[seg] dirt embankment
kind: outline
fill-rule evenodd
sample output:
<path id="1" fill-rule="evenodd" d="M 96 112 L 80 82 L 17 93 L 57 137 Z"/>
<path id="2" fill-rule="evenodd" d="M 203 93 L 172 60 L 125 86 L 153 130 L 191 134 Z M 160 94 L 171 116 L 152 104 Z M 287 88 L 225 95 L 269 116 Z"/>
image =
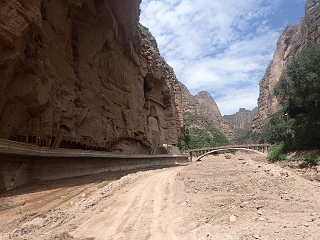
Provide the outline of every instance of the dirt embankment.
<path id="1" fill-rule="evenodd" d="M 36 194 L 43 194 L 46 190 L 12 197 L 12 206 L 0 212 L 1 221 L 0 226 L 0 239 L 113 239 L 250 239 L 320 239 L 320 182 L 307 180 L 289 170 L 273 164 L 267 164 L 265 159 L 256 154 L 246 154 L 238 152 L 229 159 L 225 159 L 224 155 L 208 156 L 200 162 L 182 166 L 132 173 L 108 184 L 104 181 L 96 183 L 92 180 L 91 185 L 87 183 L 82 185 L 75 182 L 75 186 L 61 186 L 65 191 L 66 202 L 57 209 L 52 205 L 46 209 L 44 206 L 38 210 L 34 209 L 16 214 L 12 212 L 22 207 L 13 205 L 19 202 L 14 199 L 25 197 L 37 199 Z M 78 196 L 79 200 L 71 204 L 71 197 L 78 187 L 91 186 L 92 191 L 84 196 L 79 192 Z M 10 198 L 2 196 L 0 205 Z M 46 195 L 45 199 L 50 199 L 50 195 Z M 46 200 L 42 199 L 39 204 Z M 96 187 L 100 184 L 102 188 Z"/>

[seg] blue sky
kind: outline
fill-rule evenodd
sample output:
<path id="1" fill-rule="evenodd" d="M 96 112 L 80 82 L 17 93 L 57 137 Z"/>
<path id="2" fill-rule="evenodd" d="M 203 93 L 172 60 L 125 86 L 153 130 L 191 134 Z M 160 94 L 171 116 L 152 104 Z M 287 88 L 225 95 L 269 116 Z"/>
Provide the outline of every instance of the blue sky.
<path id="1" fill-rule="evenodd" d="M 216 102 L 222 115 L 235 113 L 240 108 L 252 109 L 256 106 L 259 93 L 259 82 L 263 76 L 276 48 L 276 42 L 288 23 L 294 25 L 300 23 L 300 18 L 304 16 L 304 7 L 306 0 L 192 0 L 142 0 L 140 22 L 150 30 L 157 40 L 161 54 L 173 68 L 179 81 L 186 85 L 190 91 L 194 95 L 203 90 L 208 91 Z"/>

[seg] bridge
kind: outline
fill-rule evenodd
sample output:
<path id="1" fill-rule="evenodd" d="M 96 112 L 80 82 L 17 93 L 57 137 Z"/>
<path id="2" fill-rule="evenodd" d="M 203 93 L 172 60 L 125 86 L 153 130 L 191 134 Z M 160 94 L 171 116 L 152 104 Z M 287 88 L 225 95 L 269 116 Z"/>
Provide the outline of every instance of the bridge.
<path id="1" fill-rule="evenodd" d="M 255 152 L 262 154 L 267 155 L 269 149 L 271 145 L 269 144 L 249 144 L 247 145 L 235 145 L 221 146 L 205 148 L 197 149 L 189 149 L 184 151 L 185 154 L 190 154 L 190 161 L 192 161 L 193 154 L 196 158 L 196 161 L 200 160 L 201 158 L 212 153 L 224 150 L 243 150 Z"/>

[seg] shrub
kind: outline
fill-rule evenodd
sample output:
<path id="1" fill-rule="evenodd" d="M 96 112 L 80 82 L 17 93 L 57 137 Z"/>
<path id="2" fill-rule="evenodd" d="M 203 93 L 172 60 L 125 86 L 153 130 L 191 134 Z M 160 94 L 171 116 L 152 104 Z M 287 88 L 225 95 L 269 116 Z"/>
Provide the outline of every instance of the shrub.
<path id="1" fill-rule="evenodd" d="M 320 157 L 316 154 L 312 153 L 314 154 L 312 154 L 305 160 L 310 163 L 316 164 L 320 162 Z"/>
<path id="2" fill-rule="evenodd" d="M 267 158 L 269 163 L 272 163 L 278 161 L 282 161 L 287 160 L 287 158 L 285 154 L 283 152 L 283 148 L 284 148 L 283 144 L 279 145 L 276 145 L 272 146 L 271 151 L 268 155 Z"/>

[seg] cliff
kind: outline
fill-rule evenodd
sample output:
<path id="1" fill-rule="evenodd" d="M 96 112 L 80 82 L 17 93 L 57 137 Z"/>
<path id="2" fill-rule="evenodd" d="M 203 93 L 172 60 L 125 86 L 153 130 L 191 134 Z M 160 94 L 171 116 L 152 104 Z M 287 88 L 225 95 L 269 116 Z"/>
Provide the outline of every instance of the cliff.
<path id="1" fill-rule="evenodd" d="M 144 34 L 139 24 L 139 7 L 141 0 L 70 0 L 44 1 L 38 0 L 28 1 L 3 0 L 0 5 L 0 138 L 20 141 L 42 146 L 99 149 L 112 152 L 135 153 L 148 153 L 157 146 L 162 145 L 166 139 L 175 146 L 183 135 L 183 122 L 180 90 L 173 71 L 160 56 L 154 39 Z"/>
<path id="2" fill-rule="evenodd" d="M 259 84 L 259 92 L 258 105 L 259 113 L 253 121 L 252 128 L 255 131 L 261 131 L 268 122 L 269 116 L 280 110 L 281 108 L 273 94 L 274 85 L 278 82 L 281 75 L 294 56 L 302 50 L 314 43 L 320 44 L 320 0 L 307 0 L 305 7 L 305 17 L 301 18 L 300 24 L 294 26 L 288 25 L 278 40 L 277 47 L 272 60 Z"/>
<path id="3" fill-rule="evenodd" d="M 231 129 L 235 131 L 240 131 L 238 130 L 244 129 L 250 126 L 251 126 L 252 121 L 257 114 L 258 112 L 258 108 L 256 107 L 251 111 L 244 108 L 240 108 L 238 112 L 232 115 L 224 115 L 223 117 L 224 119 L 228 124 Z"/>
<path id="4" fill-rule="evenodd" d="M 194 96 L 190 94 L 190 93 L 186 86 L 181 83 L 180 84 L 183 98 L 182 103 L 185 121 L 191 120 L 198 123 L 197 128 L 201 127 L 207 132 L 209 128 L 211 129 L 215 129 L 221 134 L 228 139 L 231 139 L 233 136 L 233 132 L 228 125 L 221 115 L 221 114 L 216 103 L 212 97 L 208 92 L 204 91 L 199 92 L 198 94 Z M 188 128 L 192 127 L 192 125 L 185 127 Z"/>
<path id="5" fill-rule="evenodd" d="M 145 60 L 141 64 L 141 70 L 143 75 L 145 76 L 144 81 L 144 94 L 148 105 L 150 106 L 160 102 L 163 108 L 158 111 L 163 112 L 163 126 L 164 130 L 162 134 L 162 143 L 164 140 L 166 144 L 177 145 L 180 139 L 184 139 L 184 127 L 182 101 L 182 95 L 180 86 L 172 67 L 168 65 L 161 55 L 157 46 L 156 40 L 147 28 L 140 24 L 139 25 L 139 33 L 142 40 L 142 54 Z"/>

